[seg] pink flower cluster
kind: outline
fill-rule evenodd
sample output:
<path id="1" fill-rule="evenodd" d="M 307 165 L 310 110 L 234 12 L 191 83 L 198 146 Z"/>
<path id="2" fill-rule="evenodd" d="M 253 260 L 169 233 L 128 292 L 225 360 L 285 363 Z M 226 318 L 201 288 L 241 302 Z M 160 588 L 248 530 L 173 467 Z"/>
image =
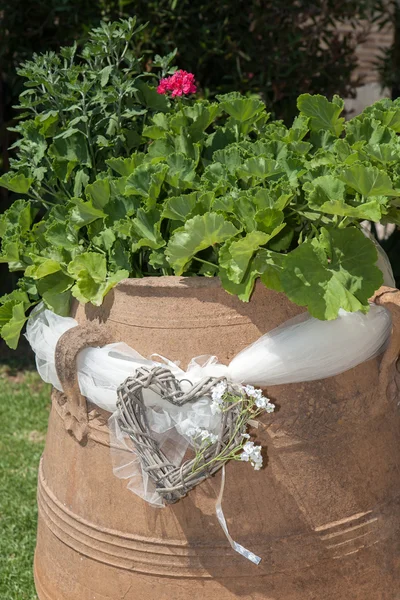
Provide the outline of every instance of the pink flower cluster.
<path id="1" fill-rule="evenodd" d="M 160 94 L 165 94 L 170 91 L 172 97 L 181 96 L 195 93 L 197 89 L 194 80 L 194 74 L 187 72 L 183 70 L 179 70 L 172 75 L 172 76 L 162 79 L 156 91 Z"/>

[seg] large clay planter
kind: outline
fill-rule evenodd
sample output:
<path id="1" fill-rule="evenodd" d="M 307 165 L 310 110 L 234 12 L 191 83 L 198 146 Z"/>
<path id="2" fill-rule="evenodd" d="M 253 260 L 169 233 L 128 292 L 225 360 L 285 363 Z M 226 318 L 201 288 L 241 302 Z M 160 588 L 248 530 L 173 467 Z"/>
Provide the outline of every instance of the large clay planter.
<path id="1" fill-rule="evenodd" d="M 228 464 L 224 509 L 233 538 L 263 558 L 258 567 L 236 554 L 230 547 L 215 517 L 215 500 L 220 482 L 220 474 L 197 487 L 179 502 L 164 509 L 154 509 L 129 491 L 112 473 L 106 413 L 89 406 L 76 390 L 74 359 L 80 347 L 124 340 L 146 357 L 155 352 L 184 364 L 195 355 L 212 354 L 225 362 L 264 333 L 302 311 L 283 296 L 258 285 L 250 303 L 245 304 L 223 291 L 217 279 L 163 277 L 123 281 L 107 298 L 102 308 L 75 306 L 75 315 L 81 326 L 63 335 L 57 349 L 58 369 L 66 395 L 54 392 L 46 446 L 39 473 L 39 523 L 35 567 L 36 586 L 40 600 L 229 600 L 400 600 L 400 456 L 399 373 L 395 370 L 400 348 L 400 292 L 386 288 L 379 291 L 375 300 L 392 311 L 394 330 L 391 343 L 385 355 L 340 375 L 322 381 L 271 387 L 267 391 L 279 408 L 257 435 L 269 453 L 266 468 L 257 473 L 244 463 Z"/>

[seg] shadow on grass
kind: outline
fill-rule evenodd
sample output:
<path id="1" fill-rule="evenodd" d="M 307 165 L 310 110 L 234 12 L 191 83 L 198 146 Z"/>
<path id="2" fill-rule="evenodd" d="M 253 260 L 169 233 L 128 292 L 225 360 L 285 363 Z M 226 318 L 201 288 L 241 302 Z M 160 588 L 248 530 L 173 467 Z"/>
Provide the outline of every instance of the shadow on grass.
<path id="1" fill-rule="evenodd" d="M 14 376 L 19 372 L 23 370 L 36 370 L 34 354 L 25 338 L 21 336 L 19 344 L 16 350 L 10 349 L 0 338 L 0 366 L 6 366 L 10 376 Z"/>

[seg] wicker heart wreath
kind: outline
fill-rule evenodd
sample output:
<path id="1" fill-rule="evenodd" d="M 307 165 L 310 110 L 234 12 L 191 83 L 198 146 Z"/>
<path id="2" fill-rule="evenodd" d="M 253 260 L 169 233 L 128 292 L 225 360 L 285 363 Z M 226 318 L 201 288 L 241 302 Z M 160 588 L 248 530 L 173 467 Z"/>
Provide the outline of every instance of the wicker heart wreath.
<path id="1" fill-rule="evenodd" d="M 150 389 L 163 399 L 178 407 L 205 397 L 211 398 L 211 389 L 223 379 L 208 377 L 192 387 L 188 392 L 183 391 L 180 383 L 168 368 L 158 366 L 151 369 L 142 366 L 118 388 L 117 417 L 121 430 L 129 436 L 141 461 L 142 468 L 155 483 L 157 491 L 169 505 L 185 496 L 194 487 L 218 471 L 229 458 L 231 451 L 241 443 L 244 428 L 236 426 L 241 407 L 237 404 L 222 413 L 218 439 L 207 448 L 202 458 L 202 464 L 195 464 L 195 458 L 186 460 L 178 467 L 170 462 L 161 449 L 150 428 L 143 396 L 143 389 Z M 217 455 L 219 460 L 213 461 Z"/>

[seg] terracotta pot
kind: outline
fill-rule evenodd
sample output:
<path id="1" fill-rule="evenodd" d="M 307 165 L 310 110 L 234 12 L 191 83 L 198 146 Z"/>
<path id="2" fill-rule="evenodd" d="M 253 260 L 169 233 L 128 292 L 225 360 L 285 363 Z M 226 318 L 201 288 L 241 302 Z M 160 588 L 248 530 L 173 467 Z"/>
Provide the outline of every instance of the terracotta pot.
<path id="1" fill-rule="evenodd" d="M 77 353 L 83 346 L 123 340 L 148 357 L 153 351 L 185 364 L 196 355 L 213 354 L 225 363 L 253 340 L 303 310 L 259 284 L 248 305 L 223 291 L 217 279 L 168 277 L 124 281 L 110 294 L 101 308 L 77 306 L 74 311 L 81 326 L 64 334 L 57 347 L 58 370 L 66 395 L 54 392 L 46 446 L 39 473 L 39 523 L 35 565 L 35 579 L 40 600 L 226 600 L 400 600 L 400 417 L 398 408 L 400 376 L 396 369 L 400 348 L 400 292 L 386 288 L 379 291 L 375 300 L 386 305 L 393 314 L 394 334 L 385 355 L 328 380 L 270 387 L 267 391 L 279 408 L 257 436 L 267 448 L 268 458 L 264 471 L 256 472 L 243 463 L 228 464 L 224 509 L 233 538 L 263 558 L 257 567 L 232 551 L 215 517 L 215 501 L 221 475 L 209 479 L 176 504 L 157 510 L 138 498 L 112 472 L 106 414 L 87 405 L 77 390 L 74 361 Z"/>

